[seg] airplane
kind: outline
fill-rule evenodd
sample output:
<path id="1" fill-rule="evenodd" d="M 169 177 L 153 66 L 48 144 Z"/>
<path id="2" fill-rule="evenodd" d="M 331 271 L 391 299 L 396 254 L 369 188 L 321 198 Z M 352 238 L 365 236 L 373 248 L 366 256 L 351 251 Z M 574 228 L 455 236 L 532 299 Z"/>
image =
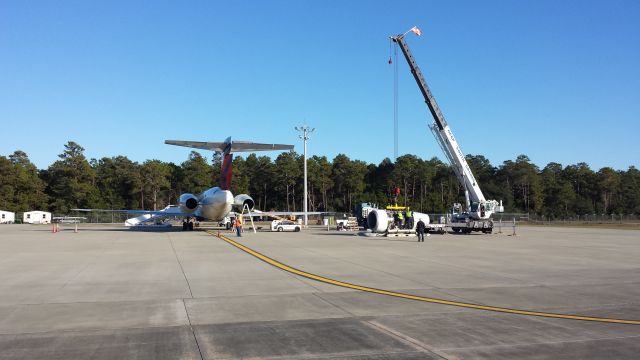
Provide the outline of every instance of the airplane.
<path id="1" fill-rule="evenodd" d="M 223 154 L 223 158 L 220 185 L 206 190 L 200 194 L 184 193 L 180 195 L 177 205 L 169 205 L 165 209 L 156 211 L 140 210 L 112 210 L 90 209 L 71 209 L 75 211 L 86 212 L 97 211 L 116 212 L 142 215 L 137 218 L 127 220 L 125 224 L 129 226 L 136 225 L 161 218 L 172 217 L 184 217 L 183 230 L 193 230 L 193 224 L 191 220 L 220 222 L 232 213 L 233 208 L 254 210 L 255 202 L 252 197 L 247 194 L 241 194 L 234 196 L 230 190 L 232 175 L 232 161 L 234 152 L 272 151 L 293 149 L 294 145 L 256 143 L 244 141 L 232 141 L 230 136 L 223 142 L 209 142 L 174 140 L 164 140 L 166 144 L 215 151 Z M 264 212 L 256 211 L 255 216 L 299 215 L 303 212 Z"/>

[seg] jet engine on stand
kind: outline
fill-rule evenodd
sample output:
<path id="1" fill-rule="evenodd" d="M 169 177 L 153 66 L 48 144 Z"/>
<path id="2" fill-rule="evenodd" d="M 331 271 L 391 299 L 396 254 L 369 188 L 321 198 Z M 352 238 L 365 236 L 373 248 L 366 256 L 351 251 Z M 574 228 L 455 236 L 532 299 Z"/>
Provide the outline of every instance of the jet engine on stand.
<path id="1" fill-rule="evenodd" d="M 393 216 L 404 210 L 404 207 L 391 206 L 386 209 L 371 209 L 367 217 L 367 225 L 371 232 L 375 234 L 383 234 L 387 235 L 392 234 L 403 234 L 409 236 L 411 236 L 415 234 L 417 222 L 421 220 L 427 225 L 431 222 L 428 214 L 413 211 L 411 224 L 403 224 L 397 220 L 397 216 Z"/>

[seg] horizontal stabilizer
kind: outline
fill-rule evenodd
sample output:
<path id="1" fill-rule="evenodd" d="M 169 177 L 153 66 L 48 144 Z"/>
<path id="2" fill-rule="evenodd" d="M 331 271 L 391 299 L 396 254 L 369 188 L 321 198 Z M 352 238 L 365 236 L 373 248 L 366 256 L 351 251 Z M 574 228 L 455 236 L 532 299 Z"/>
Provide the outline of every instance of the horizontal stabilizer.
<path id="1" fill-rule="evenodd" d="M 230 152 L 241 152 L 262 151 L 285 150 L 290 150 L 294 148 L 294 145 L 278 144 L 266 144 L 243 141 L 233 141 L 231 144 L 231 148 Z M 208 150 L 219 152 L 223 152 L 228 143 L 226 142 L 208 142 L 192 141 L 170 140 L 165 140 L 165 144 Z"/>

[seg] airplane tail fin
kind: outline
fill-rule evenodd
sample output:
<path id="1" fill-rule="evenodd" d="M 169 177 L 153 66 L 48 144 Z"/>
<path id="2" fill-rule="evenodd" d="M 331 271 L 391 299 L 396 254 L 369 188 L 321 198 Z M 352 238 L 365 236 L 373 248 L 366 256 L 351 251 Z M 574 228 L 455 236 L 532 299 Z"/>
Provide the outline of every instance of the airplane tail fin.
<path id="1" fill-rule="evenodd" d="M 220 179 L 220 188 L 223 190 L 229 190 L 231 185 L 232 173 L 232 164 L 233 156 L 231 152 L 232 142 L 229 136 L 225 141 L 222 150 L 223 156 L 222 169 Z"/>

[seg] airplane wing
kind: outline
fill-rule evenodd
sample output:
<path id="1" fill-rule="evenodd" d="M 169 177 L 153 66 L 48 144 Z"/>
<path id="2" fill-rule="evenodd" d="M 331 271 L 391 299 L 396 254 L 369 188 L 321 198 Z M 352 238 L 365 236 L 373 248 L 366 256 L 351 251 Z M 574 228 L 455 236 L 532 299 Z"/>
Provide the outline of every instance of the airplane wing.
<path id="1" fill-rule="evenodd" d="M 138 215 L 144 215 L 167 216 L 188 217 L 192 217 L 196 216 L 192 213 L 185 213 L 180 211 L 179 207 L 172 206 L 161 210 L 155 210 L 157 211 L 149 210 L 139 210 L 125 209 L 121 210 L 101 209 L 70 209 L 71 211 L 86 212 L 105 212 L 122 213 Z"/>
<path id="2" fill-rule="evenodd" d="M 231 152 L 267 151 L 278 150 L 290 150 L 294 148 L 294 145 L 276 144 L 270 144 L 256 143 L 245 141 L 233 141 L 231 144 Z M 208 150 L 220 152 L 224 151 L 225 146 L 227 146 L 229 142 L 208 142 L 194 141 L 172 140 L 165 140 L 165 144 Z"/>
<path id="3" fill-rule="evenodd" d="M 275 211 L 260 212 L 254 211 L 256 212 L 252 212 L 252 215 L 257 216 L 302 216 L 306 213 L 302 212 L 284 212 L 286 211 L 281 212 Z M 325 212 L 307 212 L 307 215 L 318 215 L 325 214 Z"/>
<path id="4" fill-rule="evenodd" d="M 302 212 L 270 211 L 262 211 L 254 209 L 251 213 L 244 213 L 243 215 L 244 217 L 255 216 L 266 216 L 270 217 L 285 216 L 302 216 L 306 213 Z M 307 212 L 307 215 L 315 215 L 328 214 L 328 212 Z M 232 212 L 227 215 L 236 216 L 240 213 L 237 212 Z"/>

